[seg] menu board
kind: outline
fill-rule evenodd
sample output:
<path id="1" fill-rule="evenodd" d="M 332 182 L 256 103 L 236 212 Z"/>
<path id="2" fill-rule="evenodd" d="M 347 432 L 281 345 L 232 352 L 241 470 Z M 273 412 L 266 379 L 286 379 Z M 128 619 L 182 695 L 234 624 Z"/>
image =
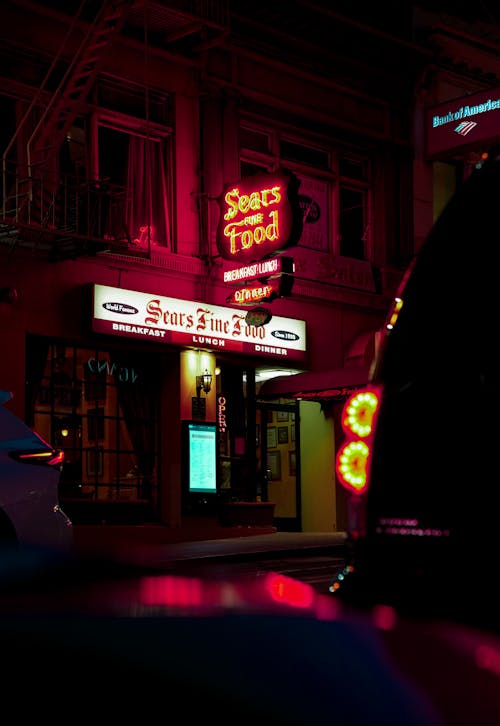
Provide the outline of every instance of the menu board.
<path id="1" fill-rule="evenodd" d="M 188 487 L 188 492 L 212 494 L 217 493 L 216 457 L 217 449 L 217 428 L 215 423 L 188 422 L 187 427 Z"/>

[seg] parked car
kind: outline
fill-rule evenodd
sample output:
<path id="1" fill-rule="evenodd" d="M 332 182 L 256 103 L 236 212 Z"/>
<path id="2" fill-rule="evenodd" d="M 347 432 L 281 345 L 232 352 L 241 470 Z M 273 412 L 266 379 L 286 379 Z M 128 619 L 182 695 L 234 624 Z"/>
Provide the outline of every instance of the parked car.
<path id="1" fill-rule="evenodd" d="M 71 521 L 58 504 L 58 487 L 64 452 L 56 450 L 5 406 L 13 395 L 8 391 L 0 389 L 0 545 L 25 545 L 30 547 L 45 548 L 54 552 L 71 554 L 73 545 L 73 531 Z"/>
<path id="2" fill-rule="evenodd" d="M 498 413 L 500 380 L 495 339 L 499 327 L 500 307 L 497 287 L 500 267 L 499 220 L 500 186 L 500 151 L 494 148 L 452 197 L 408 269 L 387 318 L 383 340 L 373 362 L 368 388 L 354 393 L 344 406 L 343 423 L 346 438 L 337 454 L 337 476 L 350 492 L 350 522 L 351 562 L 330 587 L 339 597 L 360 607 L 382 602 L 413 616 L 435 617 L 497 631 L 500 624 L 500 602 L 497 584 L 499 519 L 497 502 L 500 431 Z"/>

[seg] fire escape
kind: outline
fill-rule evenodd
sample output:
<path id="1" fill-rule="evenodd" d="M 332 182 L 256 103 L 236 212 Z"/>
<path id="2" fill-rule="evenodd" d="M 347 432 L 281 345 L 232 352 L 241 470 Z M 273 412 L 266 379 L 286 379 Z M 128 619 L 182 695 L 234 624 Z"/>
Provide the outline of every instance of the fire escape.
<path id="1" fill-rule="evenodd" d="M 126 23 L 138 29 L 147 22 L 156 35 L 163 38 L 163 42 L 185 53 L 187 47 L 178 45 L 189 39 L 188 53 L 204 50 L 196 47 L 199 41 L 209 38 L 209 45 L 228 32 L 228 0 L 210 0 L 201 4 L 193 0 L 172 0 L 168 2 L 124 0 L 102 0 L 93 20 L 88 18 L 90 0 L 83 0 L 77 13 L 71 20 L 61 46 L 2 156 L 3 199 L 0 215 L 0 244 L 7 244 L 13 249 L 18 245 L 45 253 L 54 261 L 91 254 L 113 248 L 127 247 L 127 239 L 111 240 L 86 220 L 78 222 L 78 206 L 89 209 L 95 201 L 95 190 L 92 180 L 87 180 L 86 190 L 62 176 L 59 167 L 60 151 L 85 103 L 101 69 L 105 52 Z M 33 112 L 39 115 L 33 131 Z"/>
<path id="2" fill-rule="evenodd" d="M 112 39 L 121 29 L 132 0 L 106 0 L 88 27 L 55 92 L 49 95 L 47 91 L 67 48 L 77 33 L 80 15 L 74 17 L 58 53 L 3 155 L 3 183 L 4 195 L 0 228 L 0 237 L 13 245 L 18 244 L 48 251 L 51 258 L 56 259 L 87 253 L 87 241 L 84 235 L 78 237 L 73 217 L 72 190 L 58 172 L 58 158 L 61 147 L 92 87 L 98 73 L 104 52 Z M 42 107 L 43 111 L 25 146 L 22 162 L 17 158 L 13 167 L 9 163 L 9 155 L 22 135 L 27 136 L 26 128 L 33 109 Z"/>

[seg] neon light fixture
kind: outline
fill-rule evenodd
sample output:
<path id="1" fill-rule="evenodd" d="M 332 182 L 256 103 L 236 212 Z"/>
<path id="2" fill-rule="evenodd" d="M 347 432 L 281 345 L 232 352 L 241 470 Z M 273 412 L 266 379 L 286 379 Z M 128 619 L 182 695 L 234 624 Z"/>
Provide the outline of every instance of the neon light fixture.
<path id="1" fill-rule="evenodd" d="M 282 170 L 269 174 L 263 174 L 245 178 L 224 190 L 220 198 L 221 213 L 217 236 L 218 251 L 223 258 L 237 262 L 254 261 L 275 255 L 286 247 L 298 242 L 302 229 L 302 216 L 297 194 L 299 183 L 296 177 L 290 172 Z"/>

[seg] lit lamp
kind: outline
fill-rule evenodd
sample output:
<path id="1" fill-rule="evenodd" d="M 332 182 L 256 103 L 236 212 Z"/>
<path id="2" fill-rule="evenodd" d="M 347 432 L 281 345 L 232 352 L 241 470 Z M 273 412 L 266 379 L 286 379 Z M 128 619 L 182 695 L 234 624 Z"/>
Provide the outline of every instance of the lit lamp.
<path id="1" fill-rule="evenodd" d="M 212 373 L 211 375 L 206 368 L 205 371 L 202 375 L 196 376 L 196 386 L 197 396 L 199 399 L 202 390 L 207 394 L 211 389 L 212 377 Z"/>

